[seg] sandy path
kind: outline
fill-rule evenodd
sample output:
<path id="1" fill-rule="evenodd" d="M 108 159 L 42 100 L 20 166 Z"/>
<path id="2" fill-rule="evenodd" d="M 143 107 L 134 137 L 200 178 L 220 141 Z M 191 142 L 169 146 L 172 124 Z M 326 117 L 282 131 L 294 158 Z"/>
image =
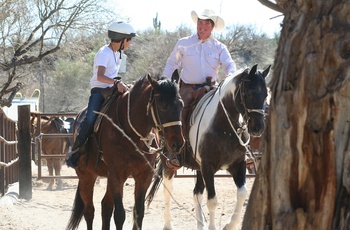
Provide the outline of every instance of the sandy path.
<path id="1" fill-rule="evenodd" d="M 13 205 L 0 205 L 0 229 L 15 230 L 45 230 L 49 229 L 56 230 L 60 230 L 65 229 L 70 216 L 76 190 L 78 180 L 74 179 L 64 180 L 63 187 L 61 190 L 46 190 L 48 183 L 41 180 L 33 179 L 33 198 L 29 201 L 23 200 L 19 200 Z M 172 205 L 172 220 L 174 230 L 191 229 L 196 229 L 196 221 L 194 215 L 192 196 L 192 192 L 194 185 L 195 178 L 174 178 L 174 197 L 181 206 L 177 205 L 173 200 Z M 236 196 L 236 189 L 232 178 L 216 178 L 216 187 L 218 199 L 218 203 L 216 219 L 216 224 L 218 229 L 222 229 L 231 217 Z M 161 187 L 149 209 L 146 210 L 143 226 L 143 230 L 163 229 L 163 188 Z M 124 206 L 126 211 L 127 217 L 124 229 L 132 229 L 133 189 L 134 183 L 133 179 L 128 179 L 124 188 Z M 100 202 L 104 194 L 106 185 L 106 179 L 100 179 L 100 185 L 95 185 L 95 194 L 94 199 L 95 209 L 95 214 L 94 229 L 101 229 L 101 214 Z M 75 170 L 63 166 L 62 175 L 75 175 Z M 246 180 L 249 194 L 254 179 L 250 178 Z M 78 229 L 86 229 L 85 221 L 83 219 Z M 208 218 L 206 205 L 203 208 Z M 46 173 L 46 168 L 44 168 L 43 175 Z M 111 229 L 115 229 L 113 222 Z"/>

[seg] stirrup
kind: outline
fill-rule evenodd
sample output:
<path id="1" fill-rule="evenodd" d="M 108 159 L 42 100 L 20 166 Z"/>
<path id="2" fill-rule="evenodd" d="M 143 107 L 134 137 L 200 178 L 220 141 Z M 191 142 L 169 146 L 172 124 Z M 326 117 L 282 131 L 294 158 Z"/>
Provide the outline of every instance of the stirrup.
<path id="1" fill-rule="evenodd" d="M 67 159 L 68 158 L 72 155 L 78 152 L 79 151 L 79 147 L 77 148 L 76 149 L 71 151 L 66 154 Z"/>

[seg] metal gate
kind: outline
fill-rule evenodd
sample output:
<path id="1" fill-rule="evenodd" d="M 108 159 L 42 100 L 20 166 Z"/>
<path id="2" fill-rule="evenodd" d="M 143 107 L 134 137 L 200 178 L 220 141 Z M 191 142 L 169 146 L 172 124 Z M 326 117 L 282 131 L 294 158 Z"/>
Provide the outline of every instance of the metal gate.
<path id="1" fill-rule="evenodd" d="M 54 139 L 61 138 L 73 137 L 73 133 L 53 133 L 47 134 L 41 132 L 42 129 L 40 120 L 44 117 L 76 117 L 77 113 L 50 113 L 32 112 L 31 114 L 37 116 L 38 120 L 39 120 L 37 129 L 41 131 L 39 131 L 39 136 L 33 136 L 32 139 L 32 152 L 33 160 L 34 158 L 37 163 L 38 169 L 37 179 L 76 179 L 79 177 L 75 176 L 66 176 L 62 175 L 60 176 L 52 175 L 54 176 L 43 175 L 42 170 L 43 169 L 42 160 L 48 158 L 59 158 L 63 160 L 65 158 L 65 154 L 59 155 L 60 154 L 54 155 L 44 155 L 43 150 L 42 139 L 50 138 Z"/>

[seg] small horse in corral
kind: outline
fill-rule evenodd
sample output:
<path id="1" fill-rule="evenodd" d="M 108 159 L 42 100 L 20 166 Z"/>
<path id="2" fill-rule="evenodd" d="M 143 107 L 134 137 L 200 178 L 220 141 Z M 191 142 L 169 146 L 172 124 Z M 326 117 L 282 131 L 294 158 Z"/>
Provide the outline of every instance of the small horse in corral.
<path id="1" fill-rule="evenodd" d="M 227 170 L 233 178 L 237 188 L 237 200 L 234 212 L 229 223 L 225 227 L 226 230 L 234 230 L 240 221 L 240 217 L 244 202 L 246 198 L 247 190 L 245 186 L 246 180 L 246 161 L 245 159 L 250 136 L 260 136 L 263 132 L 265 127 L 263 106 L 267 93 L 265 78 L 270 70 L 270 66 L 262 72 L 257 71 L 257 65 L 254 65 L 251 70 L 247 69 L 234 77 L 228 77 L 218 85 L 218 87 L 205 95 L 197 105 L 198 109 L 197 113 L 192 114 L 193 122 L 189 132 L 189 139 L 191 150 L 186 151 L 186 154 L 181 158 L 182 166 L 196 170 L 197 178 L 193 192 L 194 196 L 197 221 L 197 229 L 206 229 L 205 219 L 202 209 L 202 198 L 205 187 L 207 191 L 207 205 L 210 217 L 209 222 L 209 230 L 216 229 L 215 224 L 215 212 L 217 204 L 217 200 L 214 183 L 214 176 L 217 171 L 222 170 Z M 155 194 L 159 187 L 161 180 L 164 179 L 165 193 L 164 229 L 172 229 L 171 223 L 170 204 L 170 196 L 172 189 L 172 182 L 175 170 L 168 165 L 165 157 L 161 156 L 161 160 L 158 164 L 157 168 L 159 176 L 155 177 L 147 197 L 148 204 L 150 204 Z M 243 117 L 243 122 L 240 122 L 240 116 Z"/>
<path id="2" fill-rule="evenodd" d="M 149 185 L 151 184 L 158 154 L 154 151 L 159 151 L 164 148 L 171 152 L 180 152 L 184 144 L 184 139 L 182 133 L 180 118 L 183 103 L 178 92 L 178 87 L 176 83 L 163 79 L 157 80 L 148 75 L 137 80 L 130 90 L 122 95 L 115 93 L 106 100 L 107 107 L 101 108 L 100 116 L 96 122 L 94 131 L 83 148 L 85 152 L 79 159 L 79 166 L 75 169 L 78 176 L 79 181 L 71 217 L 68 224 L 67 229 L 76 229 L 84 215 L 88 230 L 92 228 L 94 215 L 93 196 L 93 188 L 97 176 L 107 177 L 107 189 L 102 202 L 102 229 L 110 229 L 110 220 L 114 209 L 114 220 L 117 230 L 122 230 L 125 219 L 125 212 L 122 201 L 124 184 L 128 177 L 132 176 L 135 181 L 134 195 L 135 203 L 133 210 L 133 229 L 142 229 L 145 207 L 145 198 Z M 78 115 L 76 122 L 81 120 Z M 158 132 L 154 133 L 155 128 Z"/>
<path id="3" fill-rule="evenodd" d="M 69 138 L 42 138 L 42 134 L 53 134 L 68 133 L 64 122 L 61 118 L 54 116 L 42 116 L 32 112 L 31 117 L 31 128 L 32 136 L 36 140 L 41 141 L 42 151 L 43 155 L 64 155 L 68 152 L 69 144 Z M 54 158 L 45 157 L 47 165 L 49 172 L 49 176 L 53 176 L 53 170 L 56 176 L 61 176 L 62 159 L 56 157 Z M 56 181 L 51 178 L 47 189 L 52 189 L 55 182 Z M 57 189 L 62 189 L 62 179 L 57 179 Z M 38 125 L 40 121 L 40 126 Z"/>

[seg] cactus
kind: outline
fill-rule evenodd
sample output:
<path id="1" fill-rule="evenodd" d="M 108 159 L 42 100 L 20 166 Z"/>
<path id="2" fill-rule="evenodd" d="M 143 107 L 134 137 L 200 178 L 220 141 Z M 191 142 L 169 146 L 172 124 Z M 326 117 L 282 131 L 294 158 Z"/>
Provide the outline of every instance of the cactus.
<path id="1" fill-rule="evenodd" d="M 158 21 L 158 13 L 156 13 L 156 17 L 154 18 L 153 19 L 153 25 L 156 33 L 158 34 L 160 33 L 161 23 L 162 22 Z"/>

